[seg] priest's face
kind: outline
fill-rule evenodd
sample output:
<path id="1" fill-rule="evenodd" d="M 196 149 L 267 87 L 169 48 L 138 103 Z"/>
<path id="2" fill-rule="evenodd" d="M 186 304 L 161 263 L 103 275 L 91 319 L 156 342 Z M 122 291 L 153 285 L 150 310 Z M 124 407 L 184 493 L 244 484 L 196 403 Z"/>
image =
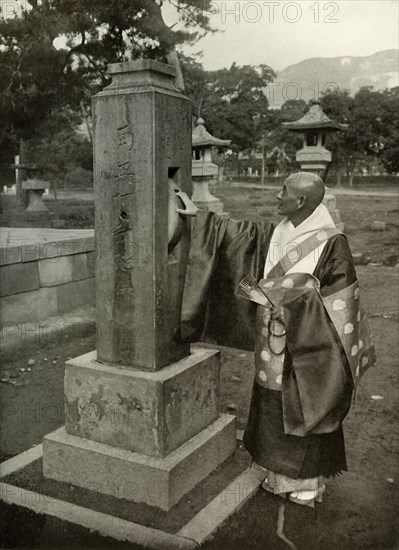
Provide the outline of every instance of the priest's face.
<path id="1" fill-rule="evenodd" d="M 278 204 L 277 210 L 279 214 L 285 216 L 289 218 L 298 212 L 298 206 L 299 208 L 298 199 L 296 185 L 295 181 L 287 179 L 284 183 L 280 191 L 277 196 Z"/>

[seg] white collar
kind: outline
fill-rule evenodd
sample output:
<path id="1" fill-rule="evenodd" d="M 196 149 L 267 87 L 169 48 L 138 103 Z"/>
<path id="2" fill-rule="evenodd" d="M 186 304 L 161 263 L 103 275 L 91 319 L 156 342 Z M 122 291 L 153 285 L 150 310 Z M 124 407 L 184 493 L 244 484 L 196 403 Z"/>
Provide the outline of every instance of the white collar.
<path id="1" fill-rule="evenodd" d="M 278 235 L 284 236 L 289 238 L 289 240 L 283 239 L 287 242 L 290 242 L 306 235 L 306 239 L 308 233 L 312 233 L 326 228 L 335 227 L 335 225 L 325 205 L 321 204 L 312 212 L 312 214 L 296 227 L 292 223 L 286 216 L 277 226 L 274 233 L 273 238 Z"/>
<path id="2" fill-rule="evenodd" d="M 265 264 L 264 277 L 266 277 L 268 272 L 277 264 L 289 249 L 291 244 L 299 244 L 312 234 L 326 228 L 336 227 L 327 208 L 321 203 L 305 221 L 295 227 L 287 217 L 282 220 L 276 227 L 273 233 L 268 252 Z M 302 260 L 303 266 L 296 264 L 295 270 L 313 273 L 318 258 L 326 243 L 324 241 L 319 247 L 315 254 L 309 255 L 306 260 Z"/>

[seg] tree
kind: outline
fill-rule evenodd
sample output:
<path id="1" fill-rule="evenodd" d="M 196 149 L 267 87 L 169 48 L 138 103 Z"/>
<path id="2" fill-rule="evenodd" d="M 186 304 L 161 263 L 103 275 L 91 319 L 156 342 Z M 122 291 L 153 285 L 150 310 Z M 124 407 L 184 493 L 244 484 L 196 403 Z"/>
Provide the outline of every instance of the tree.
<path id="1" fill-rule="evenodd" d="M 339 187 L 341 183 L 342 172 L 345 168 L 348 174 L 354 173 L 354 168 L 357 161 L 361 156 L 356 143 L 356 133 L 353 127 L 353 118 L 352 113 L 354 106 L 354 101 L 348 90 L 337 90 L 329 91 L 322 96 L 320 103 L 325 113 L 335 122 L 348 124 L 348 132 L 336 132 L 328 134 L 326 146 L 332 153 L 332 163 L 328 166 L 328 170 L 336 172 Z"/>
<path id="2" fill-rule="evenodd" d="M 41 0 L 32 0 L 32 9 L 15 19 L 0 20 L 0 106 L 2 115 L 0 119 L 0 144 L 3 154 L 17 151 L 19 144 L 36 136 L 42 127 L 41 122 L 59 110 L 68 109 L 79 111 L 82 101 L 89 105 L 91 96 L 110 81 L 105 70 L 109 63 L 139 58 L 143 56 L 164 60 L 172 55 L 175 47 L 186 42 L 191 42 L 210 29 L 208 16 L 211 10 L 211 0 L 204 0 L 199 4 L 193 0 L 166 0 L 177 8 L 181 28 L 176 26 L 168 27 L 162 17 L 162 0 Z M 61 38 L 65 41 L 58 50 L 54 47 L 54 41 Z"/>
<path id="3" fill-rule="evenodd" d="M 380 160 L 388 173 L 399 173 L 399 111 L 398 107 L 399 103 L 399 86 L 392 89 L 383 91 L 383 100 L 381 112 L 381 124 L 383 128 L 382 136 L 384 148 L 380 151 Z"/>
<path id="4" fill-rule="evenodd" d="M 299 134 L 286 129 L 283 125 L 284 122 L 291 122 L 299 119 L 306 113 L 307 106 L 304 100 L 300 99 L 292 99 L 285 102 L 280 109 L 273 110 L 269 112 L 266 122 L 267 131 L 266 132 L 266 151 L 270 153 L 276 146 L 283 151 L 294 163 L 296 152 L 301 148 L 303 139 Z"/>
<path id="5" fill-rule="evenodd" d="M 192 105 L 192 113 L 194 117 L 199 118 L 201 115 L 203 107 L 206 102 L 209 98 L 210 93 L 208 89 L 208 83 L 207 81 L 209 72 L 205 71 L 201 63 L 197 61 L 194 57 L 181 55 L 180 58 L 181 66 L 184 79 L 185 89 L 185 94 L 191 99 Z"/>
<path id="6" fill-rule="evenodd" d="M 29 141 L 29 146 L 26 160 L 29 165 L 34 165 L 41 177 L 57 184 L 63 175 L 69 174 L 71 178 L 76 174 L 92 171 L 93 162 L 92 145 L 87 137 L 79 128 L 81 124 L 81 118 L 73 111 L 65 109 L 57 112 L 42 121 L 38 129 L 37 136 Z"/>
<path id="7" fill-rule="evenodd" d="M 333 156 L 332 168 L 337 171 L 339 181 L 343 169 L 345 169 L 350 178 L 349 183 L 351 187 L 356 168 L 362 164 L 381 161 L 389 171 L 394 172 L 397 165 L 395 161 L 395 149 L 397 152 L 399 146 L 398 135 L 398 116 L 397 111 L 398 89 L 381 91 L 375 91 L 370 87 L 363 87 L 352 98 L 347 90 L 339 90 L 329 91 L 321 97 L 321 104 L 326 114 L 335 121 L 349 124 L 347 132 L 337 132 L 329 136 L 327 146 L 332 152 Z"/>
<path id="8" fill-rule="evenodd" d="M 196 112 L 201 114 L 205 119 L 207 127 L 215 136 L 231 139 L 234 145 L 241 150 L 253 148 L 261 135 L 261 126 L 260 122 L 268 113 L 268 100 L 265 94 L 265 89 L 268 83 L 272 81 L 275 76 L 274 71 L 267 65 L 250 66 L 246 65 L 241 67 L 233 63 L 230 68 L 207 72 L 205 76 L 205 82 L 201 79 L 201 86 L 198 90 L 198 95 L 193 97 L 196 104 Z"/>
<path id="9" fill-rule="evenodd" d="M 0 142 L 2 159 L 12 162 L 15 154 L 19 151 L 21 163 L 25 162 L 24 153 L 26 149 L 25 142 L 35 134 L 40 123 L 52 110 L 70 99 L 72 94 L 68 90 L 67 79 L 62 76 L 64 64 L 62 52 L 57 51 L 52 45 L 51 20 L 41 20 L 37 11 L 23 14 L 21 18 L 0 22 L 0 107 L 2 115 L 0 119 Z M 18 204 L 24 206 L 24 196 L 18 184 Z"/>

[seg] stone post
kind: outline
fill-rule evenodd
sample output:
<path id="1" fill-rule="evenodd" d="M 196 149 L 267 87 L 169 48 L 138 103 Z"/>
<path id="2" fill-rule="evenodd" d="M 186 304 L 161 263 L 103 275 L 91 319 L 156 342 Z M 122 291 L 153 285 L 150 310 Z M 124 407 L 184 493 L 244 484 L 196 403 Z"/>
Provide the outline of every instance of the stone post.
<path id="1" fill-rule="evenodd" d="M 174 88 L 174 68 L 157 62 L 143 61 L 111 65 L 109 71 L 113 79 L 112 84 L 94 98 L 93 106 L 94 118 L 95 208 L 97 316 L 98 341 L 97 352 L 100 361 L 148 370 L 156 370 L 187 355 L 189 348 L 178 343 L 181 302 L 190 235 L 187 222 L 178 246 L 172 255 L 168 255 L 168 221 L 169 179 L 173 179 L 182 190 L 191 195 L 191 116 L 188 99 Z"/>
<path id="2" fill-rule="evenodd" d="M 97 317 L 98 340 L 97 350 L 67 362 L 64 385 L 65 401 L 65 426 L 46 436 L 43 442 L 43 472 L 46 477 L 133 501 L 146 503 L 168 511 L 186 493 L 207 476 L 235 450 L 235 416 L 220 417 L 219 351 L 189 347 L 179 342 L 179 325 L 182 294 L 190 240 L 189 222 L 180 223 L 177 244 L 170 250 L 171 193 L 176 186 L 189 194 L 191 183 L 191 120 L 189 102 L 174 86 L 175 68 L 154 61 L 144 60 L 111 65 L 112 84 L 94 98 L 95 216 Z"/>

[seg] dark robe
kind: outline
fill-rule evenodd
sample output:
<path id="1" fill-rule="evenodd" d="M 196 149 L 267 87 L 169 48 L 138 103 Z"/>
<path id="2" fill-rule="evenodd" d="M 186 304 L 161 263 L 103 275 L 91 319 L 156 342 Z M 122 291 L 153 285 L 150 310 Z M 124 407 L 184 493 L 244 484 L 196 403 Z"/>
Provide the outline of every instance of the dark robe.
<path id="1" fill-rule="evenodd" d="M 305 303 L 295 302 L 286 309 L 287 343 L 284 362 L 282 391 L 267 389 L 254 382 L 249 418 L 243 441 L 255 461 L 263 467 L 292 478 L 309 478 L 321 475 L 330 476 L 346 469 L 345 449 L 341 422 L 349 410 L 353 386 L 349 365 L 341 344 L 327 315 L 317 302 Z M 199 213 L 194 225 L 182 310 L 182 337 L 184 341 L 202 341 L 254 351 L 256 330 L 255 323 L 257 304 L 234 297 L 234 291 L 244 275 L 251 274 L 257 281 L 262 278 L 268 249 L 275 225 L 259 222 L 239 221 L 209 213 Z M 287 434 L 284 427 L 284 414 L 296 417 L 301 406 L 296 392 L 294 363 L 302 359 L 306 337 L 313 346 L 315 337 L 307 328 L 307 319 L 313 316 L 317 323 L 325 323 L 325 333 L 331 335 L 332 342 L 328 352 L 331 358 L 319 379 L 313 377 L 309 395 L 309 404 L 317 406 L 315 426 L 300 436 Z M 320 282 L 322 296 L 328 296 L 356 282 L 356 272 L 346 236 L 339 234 L 329 238 L 319 259 L 313 274 Z M 302 349 L 297 345 L 299 328 L 301 336 Z"/>

